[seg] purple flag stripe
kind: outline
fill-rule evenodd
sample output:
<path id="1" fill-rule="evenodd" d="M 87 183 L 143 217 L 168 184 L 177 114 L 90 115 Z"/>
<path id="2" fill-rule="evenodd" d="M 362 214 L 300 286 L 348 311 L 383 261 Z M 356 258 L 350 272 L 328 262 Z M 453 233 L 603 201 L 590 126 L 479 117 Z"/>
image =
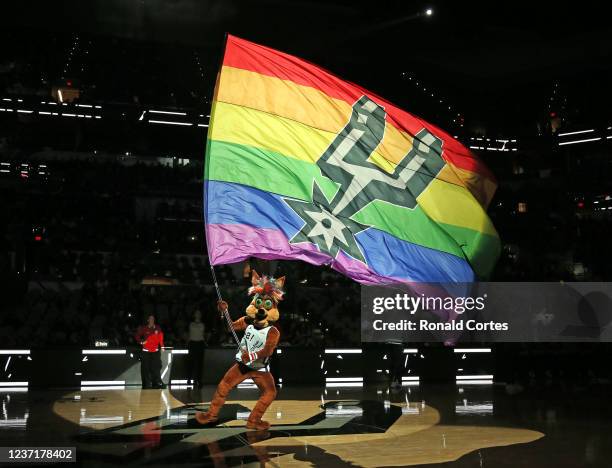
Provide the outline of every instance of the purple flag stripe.
<path id="1" fill-rule="evenodd" d="M 320 251 L 313 245 L 309 243 L 291 244 L 281 230 L 266 228 L 256 228 L 252 226 L 239 224 L 206 224 L 207 243 L 216 247 L 213 252 L 208 251 L 212 265 L 231 263 L 242 261 L 250 257 L 254 257 L 271 260 L 275 259 L 300 260 L 317 265 L 330 264 L 332 268 L 362 283 L 373 285 L 405 283 L 410 280 L 379 276 L 364 264 L 347 256 L 341 251 L 335 259 L 329 255 Z"/>

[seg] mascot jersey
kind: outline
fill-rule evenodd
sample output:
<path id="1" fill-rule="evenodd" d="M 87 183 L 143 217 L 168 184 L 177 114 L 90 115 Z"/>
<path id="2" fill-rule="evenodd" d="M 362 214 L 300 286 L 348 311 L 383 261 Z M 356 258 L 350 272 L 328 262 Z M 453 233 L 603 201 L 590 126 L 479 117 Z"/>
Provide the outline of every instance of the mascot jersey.
<path id="1" fill-rule="evenodd" d="M 259 329 L 252 325 L 248 325 L 245 331 L 245 333 L 240 343 L 238 351 L 235 357 L 236 361 L 242 362 L 242 350 L 246 351 L 249 355 L 250 360 L 244 364 L 253 370 L 264 371 L 268 371 L 268 366 L 269 356 L 263 357 L 258 357 L 257 353 L 263 350 L 266 344 L 270 330 L 277 328 L 269 326 L 261 329 Z"/>
<path id="2" fill-rule="evenodd" d="M 243 317 L 233 322 L 233 326 L 236 331 L 246 331 L 240 343 L 236 356 L 236 361 L 252 370 L 265 372 L 269 370 L 267 366 L 269 359 L 277 345 L 280 337 L 280 333 L 276 327 L 270 325 L 262 328 L 258 328 L 247 322 L 247 317 Z M 244 352 L 246 356 L 242 357 Z"/>

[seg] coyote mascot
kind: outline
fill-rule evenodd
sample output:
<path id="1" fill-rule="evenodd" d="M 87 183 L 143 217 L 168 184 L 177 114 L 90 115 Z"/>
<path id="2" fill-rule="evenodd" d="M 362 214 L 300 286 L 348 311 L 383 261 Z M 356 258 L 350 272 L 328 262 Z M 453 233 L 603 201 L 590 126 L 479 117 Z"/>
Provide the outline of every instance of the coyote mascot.
<path id="1" fill-rule="evenodd" d="M 246 309 L 246 315 L 232 323 L 235 330 L 245 332 L 235 358 L 237 362 L 229 369 L 219 384 L 214 395 L 207 413 L 197 412 L 195 418 L 200 424 L 210 424 L 217 421 L 219 411 L 224 403 L 229 392 L 245 379 L 252 379 L 262 393 L 251 413 L 246 425 L 247 429 L 262 430 L 268 429 L 271 424 L 261 419 L 264 413 L 276 396 L 275 380 L 269 370 L 268 361 L 279 341 L 280 333 L 272 324 L 279 319 L 278 302 L 283 299 L 284 276 L 277 279 L 260 276 L 253 270 L 251 279 L 252 287 L 248 289 L 249 296 L 254 296 Z M 226 311 L 228 307 L 227 303 L 219 300 L 218 305 L 220 313 Z"/>

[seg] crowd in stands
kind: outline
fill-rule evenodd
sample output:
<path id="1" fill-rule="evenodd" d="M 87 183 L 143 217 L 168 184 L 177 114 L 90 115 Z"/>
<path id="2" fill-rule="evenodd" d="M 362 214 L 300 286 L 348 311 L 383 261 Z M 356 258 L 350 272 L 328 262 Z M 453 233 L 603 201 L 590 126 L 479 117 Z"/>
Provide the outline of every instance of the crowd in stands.
<path id="1" fill-rule="evenodd" d="M 83 254 L 77 257 L 87 263 L 83 267 L 84 277 L 75 276 L 76 281 L 31 281 L 28 292 L 20 302 L 7 310 L 0 320 L 0 338 L 5 346 L 86 346 L 102 340 L 110 346 L 134 345 L 133 333 L 137 326 L 143 323 L 148 314 L 153 313 L 164 331 L 166 346 L 185 347 L 188 337 L 188 326 L 196 310 L 202 311 L 206 341 L 209 346 L 234 346 L 234 341 L 216 309 L 217 296 L 209 272 L 202 284 L 157 285 L 143 284 L 137 279 L 143 276 L 126 266 L 123 259 L 116 254 L 99 257 L 95 254 Z M 305 280 L 293 262 L 287 262 L 276 274 L 290 274 L 286 299 L 281 305 L 281 318 L 277 325 L 282 331 L 282 346 L 358 345 L 359 341 L 359 289 L 355 286 L 333 284 L 308 286 L 299 283 Z M 230 313 L 235 320 L 243 315 L 249 300 L 247 294 L 248 278 L 240 278 L 228 267 L 215 267 L 224 298 L 230 305 Z"/>
<path id="2" fill-rule="evenodd" d="M 119 156 L 33 153 L 26 157 L 6 151 L 6 146 L 0 152 L 11 171 L 0 174 L 0 204 L 3 274 L 20 272 L 24 294 L 12 294 L 17 298 L 0 305 L 0 338 L 4 346 L 89 346 L 102 339 L 112 346 L 134 345 L 133 332 L 148 313 L 154 313 L 165 332 L 168 346 L 184 346 L 189 322 L 196 309 L 202 312 L 206 327 L 206 341 L 209 346 L 234 345 L 230 335 L 215 309 L 216 298 L 206 252 L 202 214 L 202 162 Z M 502 238 L 503 250 L 491 280 L 496 281 L 543 281 L 610 280 L 612 248 L 608 238 L 612 223 L 607 211 L 601 215 L 594 207 L 601 207 L 611 197 L 589 198 L 586 190 L 578 203 L 572 191 L 559 189 L 561 184 L 545 190 L 539 181 L 514 189 L 503 180 L 488 211 Z M 287 276 L 287 298 L 281 307 L 282 344 L 296 346 L 350 346 L 360 344 L 360 297 L 358 284 L 326 267 L 317 267 L 300 262 L 267 262 L 252 260 L 251 265 L 261 273 Z M 233 317 L 239 317 L 247 303 L 248 276 L 241 265 L 217 267 L 216 272 L 224 296 L 230 304 Z M 172 285 L 155 285 L 156 280 L 171 280 Z M 601 193 L 607 186 L 589 187 Z"/>

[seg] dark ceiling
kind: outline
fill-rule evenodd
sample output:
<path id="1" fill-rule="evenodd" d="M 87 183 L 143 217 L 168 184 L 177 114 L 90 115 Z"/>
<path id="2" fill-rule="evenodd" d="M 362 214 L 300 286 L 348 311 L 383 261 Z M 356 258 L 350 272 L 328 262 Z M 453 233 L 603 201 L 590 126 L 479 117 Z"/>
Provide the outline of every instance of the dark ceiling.
<path id="1" fill-rule="evenodd" d="M 200 48 L 215 56 L 219 55 L 225 31 L 308 59 L 403 104 L 410 97 L 409 83 L 402 81 L 401 72 L 411 73 L 456 103 L 466 115 L 485 120 L 496 118 L 513 121 L 526 111 L 535 114 L 544 105 L 554 81 L 559 80 L 572 90 L 573 106 L 604 119 L 610 102 L 609 82 L 612 75 L 612 25 L 599 6 L 561 2 L 481 2 L 463 1 L 437 2 L 336 0 L 322 1 L 257 0 L 70 0 L 41 2 L 21 0 L 5 16 L 10 28 L 70 32 L 76 31 L 103 36 Z M 436 12 L 432 17 L 417 16 L 429 6 Z"/>

